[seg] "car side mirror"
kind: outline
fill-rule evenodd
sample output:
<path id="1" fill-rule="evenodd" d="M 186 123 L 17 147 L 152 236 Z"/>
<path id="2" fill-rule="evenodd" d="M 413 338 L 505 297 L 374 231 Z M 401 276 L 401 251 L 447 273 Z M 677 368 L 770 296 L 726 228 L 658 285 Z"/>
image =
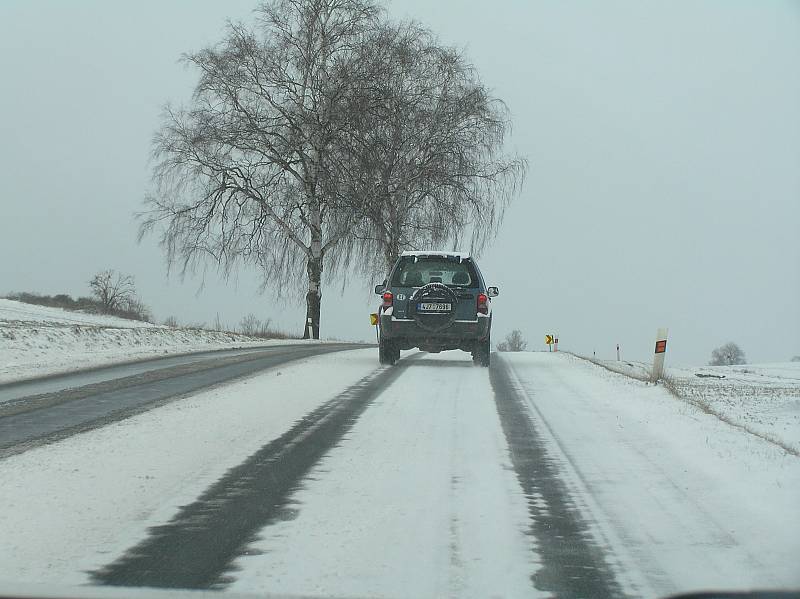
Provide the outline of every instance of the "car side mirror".
<path id="1" fill-rule="evenodd" d="M 495 297 L 499 296 L 499 288 L 495 286 L 491 286 L 487 288 L 487 295 L 490 297 Z"/>
<path id="2" fill-rule="evenodd" d="M 380 284 L 375 286 L 374 293 L 377 295 L 381 295 L 385 289 L 386 287 L 386 282 L 384 279 L 384 282 Z"/>

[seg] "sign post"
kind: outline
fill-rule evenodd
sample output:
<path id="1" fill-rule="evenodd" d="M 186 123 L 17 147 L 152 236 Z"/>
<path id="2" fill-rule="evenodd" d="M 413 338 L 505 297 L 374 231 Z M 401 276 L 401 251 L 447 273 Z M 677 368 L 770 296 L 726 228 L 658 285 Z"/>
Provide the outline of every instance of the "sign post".
<path id="1" fill-rule="evenodd" d="M 377 313 L 370 313 L 370 324 L 375 327 L 376 333 L 376 341 L 380 344 L 379 329 L 378 325 L 379 323 L 379 317 Z"/>
<path id="2" fill-rule="evenodd" d="M 545 343 L 548 345 L 549 351 L 553 352 L 552 351 L 552 347 L 554 340 L 554 336 L 550 334 L 546 334 L 545 337 Z"/>
<path id="3" fill-rule="evenodd" d="M 663 376 L 664 363 L 667 343 L 667 335 L 668 329 L 664 328 L 659 328 L 657 334 L 655 345 L 654 359 L 652 372 L 651 381 L 655 383 Z"/>
<path id="4" fill-rule="evenodd" d="M 558 339 L 557 334 L 554 334 L 554 351 L 557 352 L 558 350 Z"/>

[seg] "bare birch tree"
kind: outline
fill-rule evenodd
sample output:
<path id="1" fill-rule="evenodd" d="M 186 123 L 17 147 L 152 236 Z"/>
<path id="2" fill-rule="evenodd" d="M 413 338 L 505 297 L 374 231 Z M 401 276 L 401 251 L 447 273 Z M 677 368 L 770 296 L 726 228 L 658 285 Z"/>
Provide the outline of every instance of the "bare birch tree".
<path id="1" fill-rule="evenodd" d="M 136 295 L 133 277 L 110 269 L 99 272 L 90 280 L 89 284 L 92 294 L 96 299 L 103 313 L 111 313 L 118 310 L 125 309 L 132 303 L 136 303 Z"/>
<path id="2" fill-rule="evenodd" d="M 189 107 L 166 109 L 164 121 L 154 140 L 154 186 L 146 201 L 149 209 L 141 215 L 140 236 L 158 227 L 169 264 L 180 264 L 182 274 L 206 259 L 216 263 L 227 273 L 238 260 L 255 264 L 261 269 L 265 285 L 285 285 L 304 280 L 307 309 L 304 337 L 319 338 L 321 283 L 327 255 L 347 235 L 354 220 L 339 212 L 326 190 L 334 188 L 325 179 L 342 169 L 330 163 L 342 155 L 330 152 L 347 121 L 340 101 L 350 93 L 352 62 L 357 57 L 361 39 L 373 28 L 379 11 L 367 0 L 273 0 L 258 8 L 258 28 L 252 29 L 242 24 L 230 24 L 223 43 L 184 57 L 201 75 Z"/>
<path id="3" fill-rule="evenodd" d="M 363 71 L 356 79 L 367 84 L 349 98 L 351 118 L 342 150 L 347 156 L 335 164 L 345 170 L 334 181 L 355 186 L 343 191 L 343 196 L 356 204 L 363 217 L 356 232 L 348 239 L 345 251 L 354 254 L 368 272 L 388 271 L 403 250 L 465 244 L 477 254 L 494 235 L 506 204 L 520 188 L 527 166 L 520 157 L 503 155 L 504 145 L 510 126 L 506 106 L 490 94 L 474 69 L 459 51 L 441 46 L 433 34 L 416 23 L 384 24 L 373 32 L 372 41 L 361 48 L 365 55 L 356 65 Z"/>

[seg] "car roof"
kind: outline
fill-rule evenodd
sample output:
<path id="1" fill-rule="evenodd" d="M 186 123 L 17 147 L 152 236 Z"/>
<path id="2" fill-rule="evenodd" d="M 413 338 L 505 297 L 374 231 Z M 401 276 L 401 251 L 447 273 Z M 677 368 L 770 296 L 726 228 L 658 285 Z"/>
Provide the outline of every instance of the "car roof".
<path id="1" fill-rule="evenodd" d="M 402 252 L 401 256 L 424 257 L 438 257 L 457 258 L 462 261 L 470 258 L 469 252 L 451 251 L 429 250 L 427 251 L 406 251 Z"/>

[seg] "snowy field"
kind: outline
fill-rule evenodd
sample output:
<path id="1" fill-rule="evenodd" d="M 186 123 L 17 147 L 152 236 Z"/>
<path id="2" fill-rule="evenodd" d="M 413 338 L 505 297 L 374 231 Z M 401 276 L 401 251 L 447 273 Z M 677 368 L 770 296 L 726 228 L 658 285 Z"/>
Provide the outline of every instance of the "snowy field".
<path id="1" fill-rule="evenodd" d="M 667 367 L 664 372 L 667 386 L 679 397 L 745 430 L 773 441 L 800 456 L 800 362 L 753 364 L 731 366 Z M 612 371 L 644 381 L 649 379 L 651 365 L 634 361 L 590 360 Z"/>
<path id="2" fill-rule="evenodd" d="M 151 323 L 126 319 L 108 315 L 86 313 L 58 308 L 25 303 L 8 299 L 0 298 L 0 321 L 6 326 L 17 324 L 22 325 L 28 325 L 32 323 L 55 326 L 60 325 L 76 325 L 90 327 L 135 328 L 150 328 L 158 326 Z"/>
<path id="3" fill-rule="evenodd" d="M 772 440 L 793 451 L 800 457 L 800 362 L 765 364 L 688 369 L 669 368 L 666 373 L 671 386 L 680 396 L 706 409 L 751 432 Z"/>
<path id="4" fill-rule="evenodd" d="M 237 334 L 193 329 L 177 329 L 103 315 L 88 314 L 0 299 L 0 384 L 35 377 L 121 362 L 143 359 L 159 356 L 210 350 L 292 343 L 291 340 L 270 341 Z"/>

